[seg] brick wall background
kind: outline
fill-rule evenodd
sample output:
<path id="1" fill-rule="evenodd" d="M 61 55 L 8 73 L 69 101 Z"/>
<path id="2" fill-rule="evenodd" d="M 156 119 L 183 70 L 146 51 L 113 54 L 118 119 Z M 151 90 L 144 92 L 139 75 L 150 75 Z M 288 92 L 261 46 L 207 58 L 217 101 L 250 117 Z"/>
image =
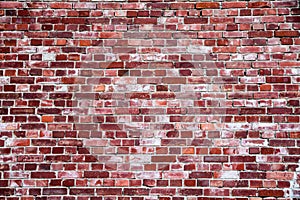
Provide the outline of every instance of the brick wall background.
<path id="1" fill-rule="evenodd" d="M 300 195 L 298 176 L 300 153 L 300 103 L 299 99 L 300 65 L 299 59 L 300 43 L 300 15 L 299 2 L 295 0 L 258 1 L 149 1 L 145 0 L 83 1 L 0 1 L 0 105 L 0 195 L 0 199 L 64 199 L 68 200 L 101 199 L 141 200 L 146 199 L 176 200 L 233 199 L 297 199 Z"/>

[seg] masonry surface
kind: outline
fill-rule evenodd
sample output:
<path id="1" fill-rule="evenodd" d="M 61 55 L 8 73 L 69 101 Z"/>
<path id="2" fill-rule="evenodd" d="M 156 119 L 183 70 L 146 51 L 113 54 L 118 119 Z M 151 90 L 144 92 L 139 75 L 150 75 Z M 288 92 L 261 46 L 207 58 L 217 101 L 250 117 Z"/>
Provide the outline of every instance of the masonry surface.
<path id="1" fill-rule="evenodd" d="M 95 1 L 51 1 L 0 1 L 0 8 L 0 178 L 0 199 L 26 200 L 43 199 L 84 200 L 88 199 L 119 200 L 210 200 L 225 200 L 300 199 L 299 179 L 300 139 L 300 55 L 300 15 L 299 2 L 295 0 L 245 1 L 149 1 L 145 0 Z"/>

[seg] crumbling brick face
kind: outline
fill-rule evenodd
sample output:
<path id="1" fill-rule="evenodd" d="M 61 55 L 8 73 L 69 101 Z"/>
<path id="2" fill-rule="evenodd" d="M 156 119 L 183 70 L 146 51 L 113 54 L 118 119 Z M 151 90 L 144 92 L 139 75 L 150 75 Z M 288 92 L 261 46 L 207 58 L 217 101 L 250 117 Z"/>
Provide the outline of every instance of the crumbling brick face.
<path id="1" fill-rule="evenodd" d="M 149 1 L 145 0 L 97 1 L 50 1 L 0 1 L 0 118 L 0 199 L 60 199 L 67 200 L 104 199 L 140 200 L 144 199 L 179 200 L 238 199 L 242 200 L 279 199 L 300 199 L 299 177 L 300 141 L 300 31 L 300 15 L 299 2 L 295 0 L 243 1 Z"/>

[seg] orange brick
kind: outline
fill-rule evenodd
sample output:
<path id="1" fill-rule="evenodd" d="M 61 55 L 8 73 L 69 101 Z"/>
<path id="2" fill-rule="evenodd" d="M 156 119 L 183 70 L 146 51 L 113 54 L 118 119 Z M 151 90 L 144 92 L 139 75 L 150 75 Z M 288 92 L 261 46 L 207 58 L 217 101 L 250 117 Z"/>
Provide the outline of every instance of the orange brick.
<path id="1" fill-rule="evenodd" d="M 195 153 L 195 149 L 192 147 L 188 148 L 183 148 L 183 154 L 194 154 Z"/>
<path id="2" fill-rule="evenodd" d="M 89 40 L 80 40 L 80 46 L 90 46 L 91 45 L 91 41 Z"/>
<path id="3" fill-rule="evenodd" d="M 271 91 L 271 85 L 266 85 L 268 84 L 264 85 L 261 85 L 260 88 L 261 91 Z"/>
<path id="4" fill-rule="evenodd" d="M 101 84 L 103 85 L 100 85 L 94 86 L 94 91 L 97 92 L 104 92 L 105 90 L 105 85 Z"/>
<path id="5" fill-rule="evenodd" d="M 64 39 L 58 39 L 56 43 L 58 46 L 62 46 L 66 45 L 66 40 Z"/>
<path id="6" fill-rule="evenodd" d="M 48 116 L 44 115 L 43 117 L 42 115 L 42 122 L 53 122 L 53 116 Z"/>

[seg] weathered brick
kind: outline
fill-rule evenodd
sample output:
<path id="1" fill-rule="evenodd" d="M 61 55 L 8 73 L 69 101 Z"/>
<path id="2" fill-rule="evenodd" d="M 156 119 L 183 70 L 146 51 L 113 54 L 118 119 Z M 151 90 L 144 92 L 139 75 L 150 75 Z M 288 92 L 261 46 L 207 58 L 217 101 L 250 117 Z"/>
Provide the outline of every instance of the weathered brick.
<path id="1" fill-rule="evenodd" d="M 193 9 L 195 5 L 194 3 L 171 3 L 170 8 L 173 9 Z"/>
<path id="2" fill-rule="evenodd" d="M 241 172 L 240 174 L 240 178 L 243 179 L 262 179 L 266 178 L 266 173 L 264 172 Z"/>
<path id="3" fill-rule="evenodd" d="M 2 122 L 0 126 L 0 195 L 12 199 L 46 199 L 148 199 L 152 197 L 167 200 L 199 199 L 240 199 L 281 198 L 300 193 L 296 187 L 300 157 L 299 124 L 300 120 L 299 85 L 299 2 L 295 0 L 259 1 L 140 2 L 129 1 L 94 2 L 48 1 L 38 2 L 0 1 L 0 54 L 0 113 Z"/>
<path id="4" fill-rule="evenodd" d="M 122 38 L 123 34 L 119 32 L 103 32 L 99 33 L 99 38 Z"/>
<path id="5" fill-rule="evenodd" d="M 190 172 L 189 178 L 212 178 L 213 177 L 213 173 L 211 172 L 192 172 L 191 174 Z"/>
<path id="6" fill-rule="evenodd" d="M 96 189 L 96 193 L 99 195 L 121 195 L 122 193 L 122 189 L 120 188 L 99 188 L 101 189 Z"/>
<path id="7" fill-rule="evenodd" d="M 222 4 L 222 8 L 245 8 L 247 4 L 246 2 L 223 2 Z"/>
<path id="8" fill-rule="evenodd" d="M 198 188 L 194 189 L 180 189 L 179 194 L 187 196 L 198 196 L 202 195 L 203 191 L 202 189 Z"/>
<path id="9" fill-rule="evenodd" d="M 23 3 L 21 2 L 5 1 L 7 2 L 0 2 L 0 7 L 1 9 L 14 8 L 19 8 L 19 9 L 23 7 Z"/>
<path id="10" fill-rule="evenodd" d="M 253 189 L 235 189 L 233 190 L 232 191 L 232 195 L 237 196 L 256 196 L 257 191 Z"/>
<path id="11" fill-rule="evenodd" d="M 241 114 L 264 114 L 266 113 L 266 109 L 264 108 L 241 108 L 240 113 Z"/>
<path id="12" fill-rule="evenodd" d="M 226 156 L 205 156 L 204 159 L 205 162 L 228 162 L 228 157 Z"/>

